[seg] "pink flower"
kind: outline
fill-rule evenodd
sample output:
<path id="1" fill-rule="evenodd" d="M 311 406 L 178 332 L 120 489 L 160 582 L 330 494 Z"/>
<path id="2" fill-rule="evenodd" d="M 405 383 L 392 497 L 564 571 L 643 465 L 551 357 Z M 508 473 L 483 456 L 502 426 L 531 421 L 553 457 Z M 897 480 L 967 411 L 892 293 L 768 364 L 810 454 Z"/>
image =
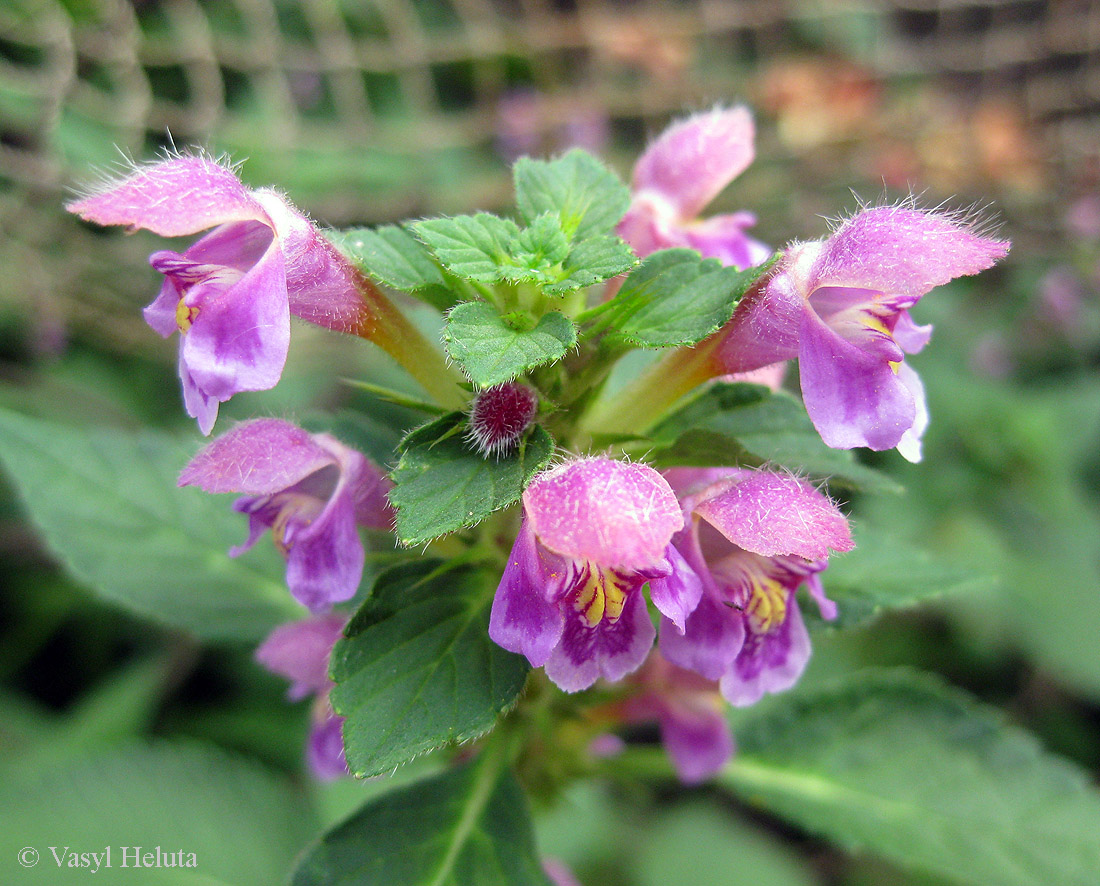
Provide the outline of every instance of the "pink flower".
<path id="1" fill-rule="evenodd" d="M 895 447 L 912 462 L 921 459 L 920 441 L 928 420 L 923 388 L 917 374 L 904 361 L 905 354 L 919 352 L 930 339 L 931 327 L 915 325 L 908 311 L 924 294 L 956 277 L 984 271 L 1008 253 L 1009 242 L 983 237 L 950 216 L 905 205 L 865 209 L 843 224 L 826 240 L 792 245 L 787 251 L 777 272 L 764 287 L 756 287 L 744 298 L 724 332 L 715 357 L 723 372 L 743 372 L 798 357 L 803 398 L 810 417 L 827 445 L 843 449 L 866 446 L 879 451 Z"/>
<path id="2" fill-rule="evenodd" d="M 143 312 L 148 325 L 164 337 L 180 332 L 179 370 L 187 413 L 198 420 L 201 432 L 209 435 L 221 404 L 237 392 L 271 389 L 281 377 L 289 346 L 291 314 L 332 329 L 366 335 L 376 323 L 359 274 L 300 212 L 275 191 L 246 189 L 232 169 L 204 156 L 178 156 L 135 169 L 130 175 L 68 205 L 68 209 L 97 224 L 145 228 L 163 236 L 183 236 L 214 228 L 182 253 L 158 250 L 149 259 L 153 267 L 166 276 L 158 297 Z"/>
<path id="3" fill-rule="evenodd" d="M 834 504 L 804 480 L 772 472 L 725 468 L 707 469 L 676 468 L 665 474 L 678 493 L 689 523 L 674 539 L 675 546 L 702 580 L 704 593 L 683 628 L 665 619 L 661 627 L 660 649 L 669 661 L 718 682 L 722 694 L 732 705 L 751 705 L 767 692 L 779 692 L 795 684 L 810 656 L 809 638 L 795 599 L 795 590 L 804 583 L 827 619 L 836 616 L 836 605 L 826 598 L 818 574 L 826 568 L 829 549 L 847 552 L 853 545 L 847 521 Z"/>
<path id="4" fill-rule="evenodd" d="M 641 589 L 648 581 L 654 605 L 675 623 L 682 625 L 702 594 L 699 581 L 669 542 L 684 522 L 674 495 L 661 475 L 648 466 L 592 457 L 566 463 L 537 477 L 523 494 L 524 520 L 493 602 L 489 634 L 501 647 L 524 654 L 535 668 L 541 666 L 558 686 L 571 692 L 589 687 L 601 676 L 615 682 L 641 665 L 652 646 L 655 634 Z"/>
<path id="5" fill-rule="evenodd" d="M 249 515 L 249 535 L 245 543 L 229 551 L 234 557 L 248 550 L 269 527 L 277 545 L 287 559 L 287 583 L 295 598 L 315 612 L 354 596 L 363 572 L 364 552 L 357 525 L 386 529 L 392 526 L 392 513 L 386 497 L 390 482 L 383 472 L 363 455 L 325 434 L 310 434 L 290 423 L 274 419 L 261 419 L 240 424 L 199 452 L 183 470 L 178 485 L 196 485 L 211 493 L 246 492 L 233 508 Z"/>
<path id="6" fill-rule="evenodd" d="M 344 718 L 333 713 L 328 698 L 333 685 L 328 676 L 328 665 L 333 647 L 340 637 L 347 619 L 345 615 L 332 613 L 282 625 L 276 628 L 256 651 L 255 658 L 268 670 L 292 681 L 288 696 L 294 702 L 312 694 L 316 696 L 312 714 L 313 723 L 306 751 L 307 761 L 316 776 L 326 781 L 349 774 L 345 756 L 341 731 Z"/>
<path id="7" fill-rule="evenodd" d="M 633 174 L 633 201 L 616 231 L 642 257 L 661 249 L 680 247 L 694 248 L 705 257 L 719 259 L 724 264 L 743 269 L 762 262 L 772 254 L 769 248 L 747 236 L 744 231 L 755 224 L 756 218 L 748 212 L 719 215 L 700 221 L 699 214 L 726 186 L 750 164 L 754 156 L 754 125 L 749 111 L 742 106 L 697 114 L 670 126 L 639 158 Z"/>

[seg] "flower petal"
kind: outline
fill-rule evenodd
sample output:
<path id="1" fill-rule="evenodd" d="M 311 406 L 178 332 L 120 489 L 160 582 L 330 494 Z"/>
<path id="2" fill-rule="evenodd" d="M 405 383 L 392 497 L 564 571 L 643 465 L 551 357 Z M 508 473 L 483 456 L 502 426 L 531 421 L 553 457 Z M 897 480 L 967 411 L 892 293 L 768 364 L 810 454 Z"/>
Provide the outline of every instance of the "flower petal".
<path id="1" fill-rule="evenodd" d="M 651 578 L 649 582 L 650 597 L 654 605 L 662 614 L 673 622 L 683 632 L 687 618 L 698 604 L 703 592 L 702 582 L 675 547 L 668 545 L 667 558 L 672 570 L 669 575 L 657 578 Z"/>
<path id="2" fill-rule="evenodd" d="M 529 522 L 525 520 L 511 551 L 508 562 L 495 595 L 490 616 L 489 637 L 504 649 L 525 655 L 534 668 L 544 665 L 561 638 L 564 625 L 564 618 L 559 606 L 546 600 L 536 544 Z"/>
<path id="3" fill-rule="evenodd" d="M 290 324 L 283 256 L 274 241 L 262 258 L 232 286 L 203 300 L 190 329 L 183 337 L 181 348 L 191 374 L 200 388 L 210 396 L 223 401 L 240 391 L 269 389 L 277 383 L 284 367 L 289 346 Z"/>
<path id="4" fill-rule="evenodd" d="M 289 522 L 286 534 L 287 556 L 286 580 L 292 595 L 313 612 L 324 610 L 332 605 L 353 598 L 362 577 L 365 558 L 362 542 L 356 529 L 354 502 L 347 489 L 335 493 L 318 518 L 306 527 L 300 528 Z"/>
<path id="5" fill-rule="evenodd" d="M 67 204 L 66 208 L 87 220 L 103 225 L 126 225 L 132 228 L 145 228 L 163 236 L 179 236 L 192 234 L 226 222 L 252 219 L 269 224 L 267 214 L 232 170 L 207 157 L 191 155 L 178 157 L 138 167 L 129 176 L 102 186 L 86 197 Z"/>
<path id="6" fill-rule="evenodd" d="M 287 488 L 335 461 L 331 452 L 317 443 L 312 435 L 288 422 L 276 419 L 257 419 L 240 424 L 201 450 L 186 466 L 180 476 L 178 485 L 196 485 L 210 493 L 241 492 L 250 495 L 269 495 Z"/>
<path id="7" fill-rule="evenodd" d="M 610 681 L 618 681 L 641 666 L 652 648 L 656 632 L 650 620 L 642 592 L 635 591 L 629 594 L 620 617 L 613 624 L 606 619 L 593 629 L 578 613 L 567 610 L 561 640 L 545 664 L 545 673 L 560 688 L 567 692 L 575 692 L 588 688 L 601 676 Z"/>
<path id="8" fill-rule="evenodd" d="M 787 617 L 781 626 L 772 632 L 763 635 L 747 631 L 742 649 L 733 665 L 720 679 L 720 692 L 732 705 L 741 707 L 754 704 L 766 693 L 780 692 L 794 685 L 804 670 L 811 653 L 810 640 L 796 602 L 792 597 L 787 608 Z"/>
<path id="9" fill-rule="evenodd" d="M 902 436 L 897 445 L 897 451 L 907 460 L 914 463 L 920 462 L 922 458 L 922 437 L 929 423 L 929 416 L 924 388 L 919 375 L 905 362 L 898 367 L 898 381 L 909 390 L 914 400 L 916 412 L 913 424 Z"/>
<path id="10" fill-rule="evenodd" d="M 713 484 L 694 498 L 694 512 L 705 520 L 737 547 L 765 557 L 792 555 L 810 560 L 827 558 L 829 549 L 845 552 L 853 547 L 848 521 L 840 510 L 825 496 L 809 483 L 792 476 L 764 470 L 754 471 L 741 470 Z"/>
<path id="11" fill-rule="evenodd" d="M 826 444 L 832 448 L 845 449 L 863 446 L 876 450 L 892 449 L 916 420 L 916 407 L 912 392 L 899 379 L 888 362 L 844 340 L 808 310 L 801 325 L 799 364 L 803 398 L 810 418 Z"/>
<path id="12" fill-rule="evenodd" d="M 307 695 L 325 691 L 332 686 L 328 673 L 328 662 L 334 645 L 339 638 L 348 617 L 342 614 L 330 614 L 281 625 L 275 628 L 255 652 L 256 660 L 270 671 L 292 681 L 290 696 L 295 701 Z"/>
<path id="13" fill-rule="evenodd" d="M 345 718 L 333 714 L 314 724 L 309 737 L 306 752 L 307 763 L 315 776 L 324 781 L 334 780 L 350 774 L 346 760 L 342 736 L 342 728 Z"/>
<path id="14" fill-rule="evenodd" d="M 979 236 L 969 227 L 944 214 L 916 209 L 909 206 L 884 206 L 864 210 L 849 219 L 826 240 L 808 276 L 808 293 L 821 286 L 841 286 L 865 288 L 916 298 L 956 277 L 974 274 L 990 267 L 1008 253 L 1010 242 Z"/>
<path id="15" fill-rule="evenodd" d="M 659 644 L 661 653 L 668 661 L 716 681 L 730 668 L 737 657 L 745 638 L 743 620 L 740 613 L 719 603 L 709 594 L 704 594 L 698 605 L 688 618 L 683 633 L 668 618 L 662 619 Z"/>
<path id="16" fill-rule="evenodd" d="M 754 155 L 754 124 L 750 113 L 745 107 L 739 106 L 694 115 L 670 126 L 646 149 L 635 165 L 633 181 L 635 191 L 654 189 L 676 205 L 682 218 L 694 217 L 752 162 Z"/>
<path id="17" fill-rule="evenodd" d="M 196 419 L 201 433 L 205 436 L 210 434 L 216 421 L 219 410 L 219 400 L 211 396 L 199 387 L 192 375 L 184 357 L 183 349 L 181 344 L 178 362 L 178 373 L 181 381 L 185 410 L 189 416 Z"/>
<path id="18" fill-rule="evenodd" d="M 663 560 L 672 535 L 684 526 L 681 509 L 667 483 L 659 473 L 648 466 L 592 457 L 566 463 L 535 478 L 523 494 L 524 508 L 534 533 L 546 548 L 567 558 L 635 572 L 654 567 Z"/>
<path id="19" fill-rule="evenodd" d="M 714 216 L 704 221 L 689 225 L 684 231 L 685 244 L 698 251 L 705 258 L 716 258 L 723 264 L 742 270 L 763 263 L 772 255 L 773 250 L 745 234 L 746 229 L 756 224 L 756 217 L 748 211 Z"/>
<path id="20" fill-rule="evenodd" d="M 733 737 L 728 723 L 720 710 L 694 705 L 679 704 L 674 698 L 665 708 L 659 719 L 662 741 L 682 782 L 686 784 L 696 784 L 706 780 L 718 772 L 732 756 L 734 749 Z"/>

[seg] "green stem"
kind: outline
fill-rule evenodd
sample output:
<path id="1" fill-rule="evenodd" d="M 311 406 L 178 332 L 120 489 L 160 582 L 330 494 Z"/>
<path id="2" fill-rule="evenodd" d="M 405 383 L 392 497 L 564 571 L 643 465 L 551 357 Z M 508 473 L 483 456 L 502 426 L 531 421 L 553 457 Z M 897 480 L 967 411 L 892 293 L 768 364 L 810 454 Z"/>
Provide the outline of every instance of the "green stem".
<path id="1" fill-rule="evenodd" d="M 375 326 L 369 337 L 384 350 L 416 380 L 440 405 L 452 410 L 465 410 L 469 395 L 461 386 L 461 378 L 447 363 L 440 349 L 426 338 L 389 300 L 378 313 Z"/>
<path id="2" fill-rule="evenodd" d="M 578 426 L 578 433 L 590 439 L 603 434 L 641 434 L 654 424 L 682 397 L 716 374 L 711 355 L 716 345 L 705 342 L 695 347 L 678 349 L 658 360 L 647 370 L 611 398 L 605 398 L 583 417 Z"/>

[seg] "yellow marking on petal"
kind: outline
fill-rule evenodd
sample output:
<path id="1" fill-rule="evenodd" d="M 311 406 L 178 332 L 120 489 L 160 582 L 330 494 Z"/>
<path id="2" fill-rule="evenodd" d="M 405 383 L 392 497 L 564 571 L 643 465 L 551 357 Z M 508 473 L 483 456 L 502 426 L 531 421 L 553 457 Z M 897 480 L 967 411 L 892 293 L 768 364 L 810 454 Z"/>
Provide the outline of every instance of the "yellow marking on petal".
<path id="1" fill-rule="evenodd" d="M 884 320 L 880 317 L 872 314 L 863 320 L 864 325 L 868 328 L 879 332 L 887 336 L 892 338 L 891 332 L 886 325 Z"/>
<path id="2" fill-rule="evenodd" d="M 188 332 L 192 324 L 199 314 L 199 307 L 189 307 L 182 298 L 177 305 L 176 314 L 176 321 L 178 329 L 182 333 Z"/>
<path id="3" fill-rule="evenodd" d="M 605 570 L 593 564 L 587 564 L 587 578 L 578 591 L 574 600 L 574 609 L 582 616 L 590 629 L 598 626 L 605 618 L 613 625 L 621 615 L 626 602 L 627 582 L 612 570 Z"/>
<path id="4" fill-rule="evenodd" d="M 756 633 L 768 633 L 782 624 L 786 617 L 787 607 L 787 590 L 774 579 L 762 577 L 753 582 L 750 598 L 745 610 L 751 626 Z"/>
<path id="5" fill-rule="evenodd" d="M 890 361 L 888 364 L 891 369 L 895 375 L 898 374 L 901 365 L 901 361 Z"/>

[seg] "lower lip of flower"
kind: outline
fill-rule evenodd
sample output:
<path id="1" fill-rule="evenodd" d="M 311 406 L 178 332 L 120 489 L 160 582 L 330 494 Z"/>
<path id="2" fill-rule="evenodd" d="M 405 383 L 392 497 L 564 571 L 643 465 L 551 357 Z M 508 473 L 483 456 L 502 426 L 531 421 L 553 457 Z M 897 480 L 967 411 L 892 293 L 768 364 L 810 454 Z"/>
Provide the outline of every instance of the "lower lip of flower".
<path id="1" fill-rule="evenodd" d="M 589 628 L 598 627 L 605 619 L 613 625 L 621 616 L 629 589 L 629 582 L 622 576 L 610 569 L 604 569 L 589 563 L 583 567 L 573 602 L 574 609 L 584 620 Z"/>

